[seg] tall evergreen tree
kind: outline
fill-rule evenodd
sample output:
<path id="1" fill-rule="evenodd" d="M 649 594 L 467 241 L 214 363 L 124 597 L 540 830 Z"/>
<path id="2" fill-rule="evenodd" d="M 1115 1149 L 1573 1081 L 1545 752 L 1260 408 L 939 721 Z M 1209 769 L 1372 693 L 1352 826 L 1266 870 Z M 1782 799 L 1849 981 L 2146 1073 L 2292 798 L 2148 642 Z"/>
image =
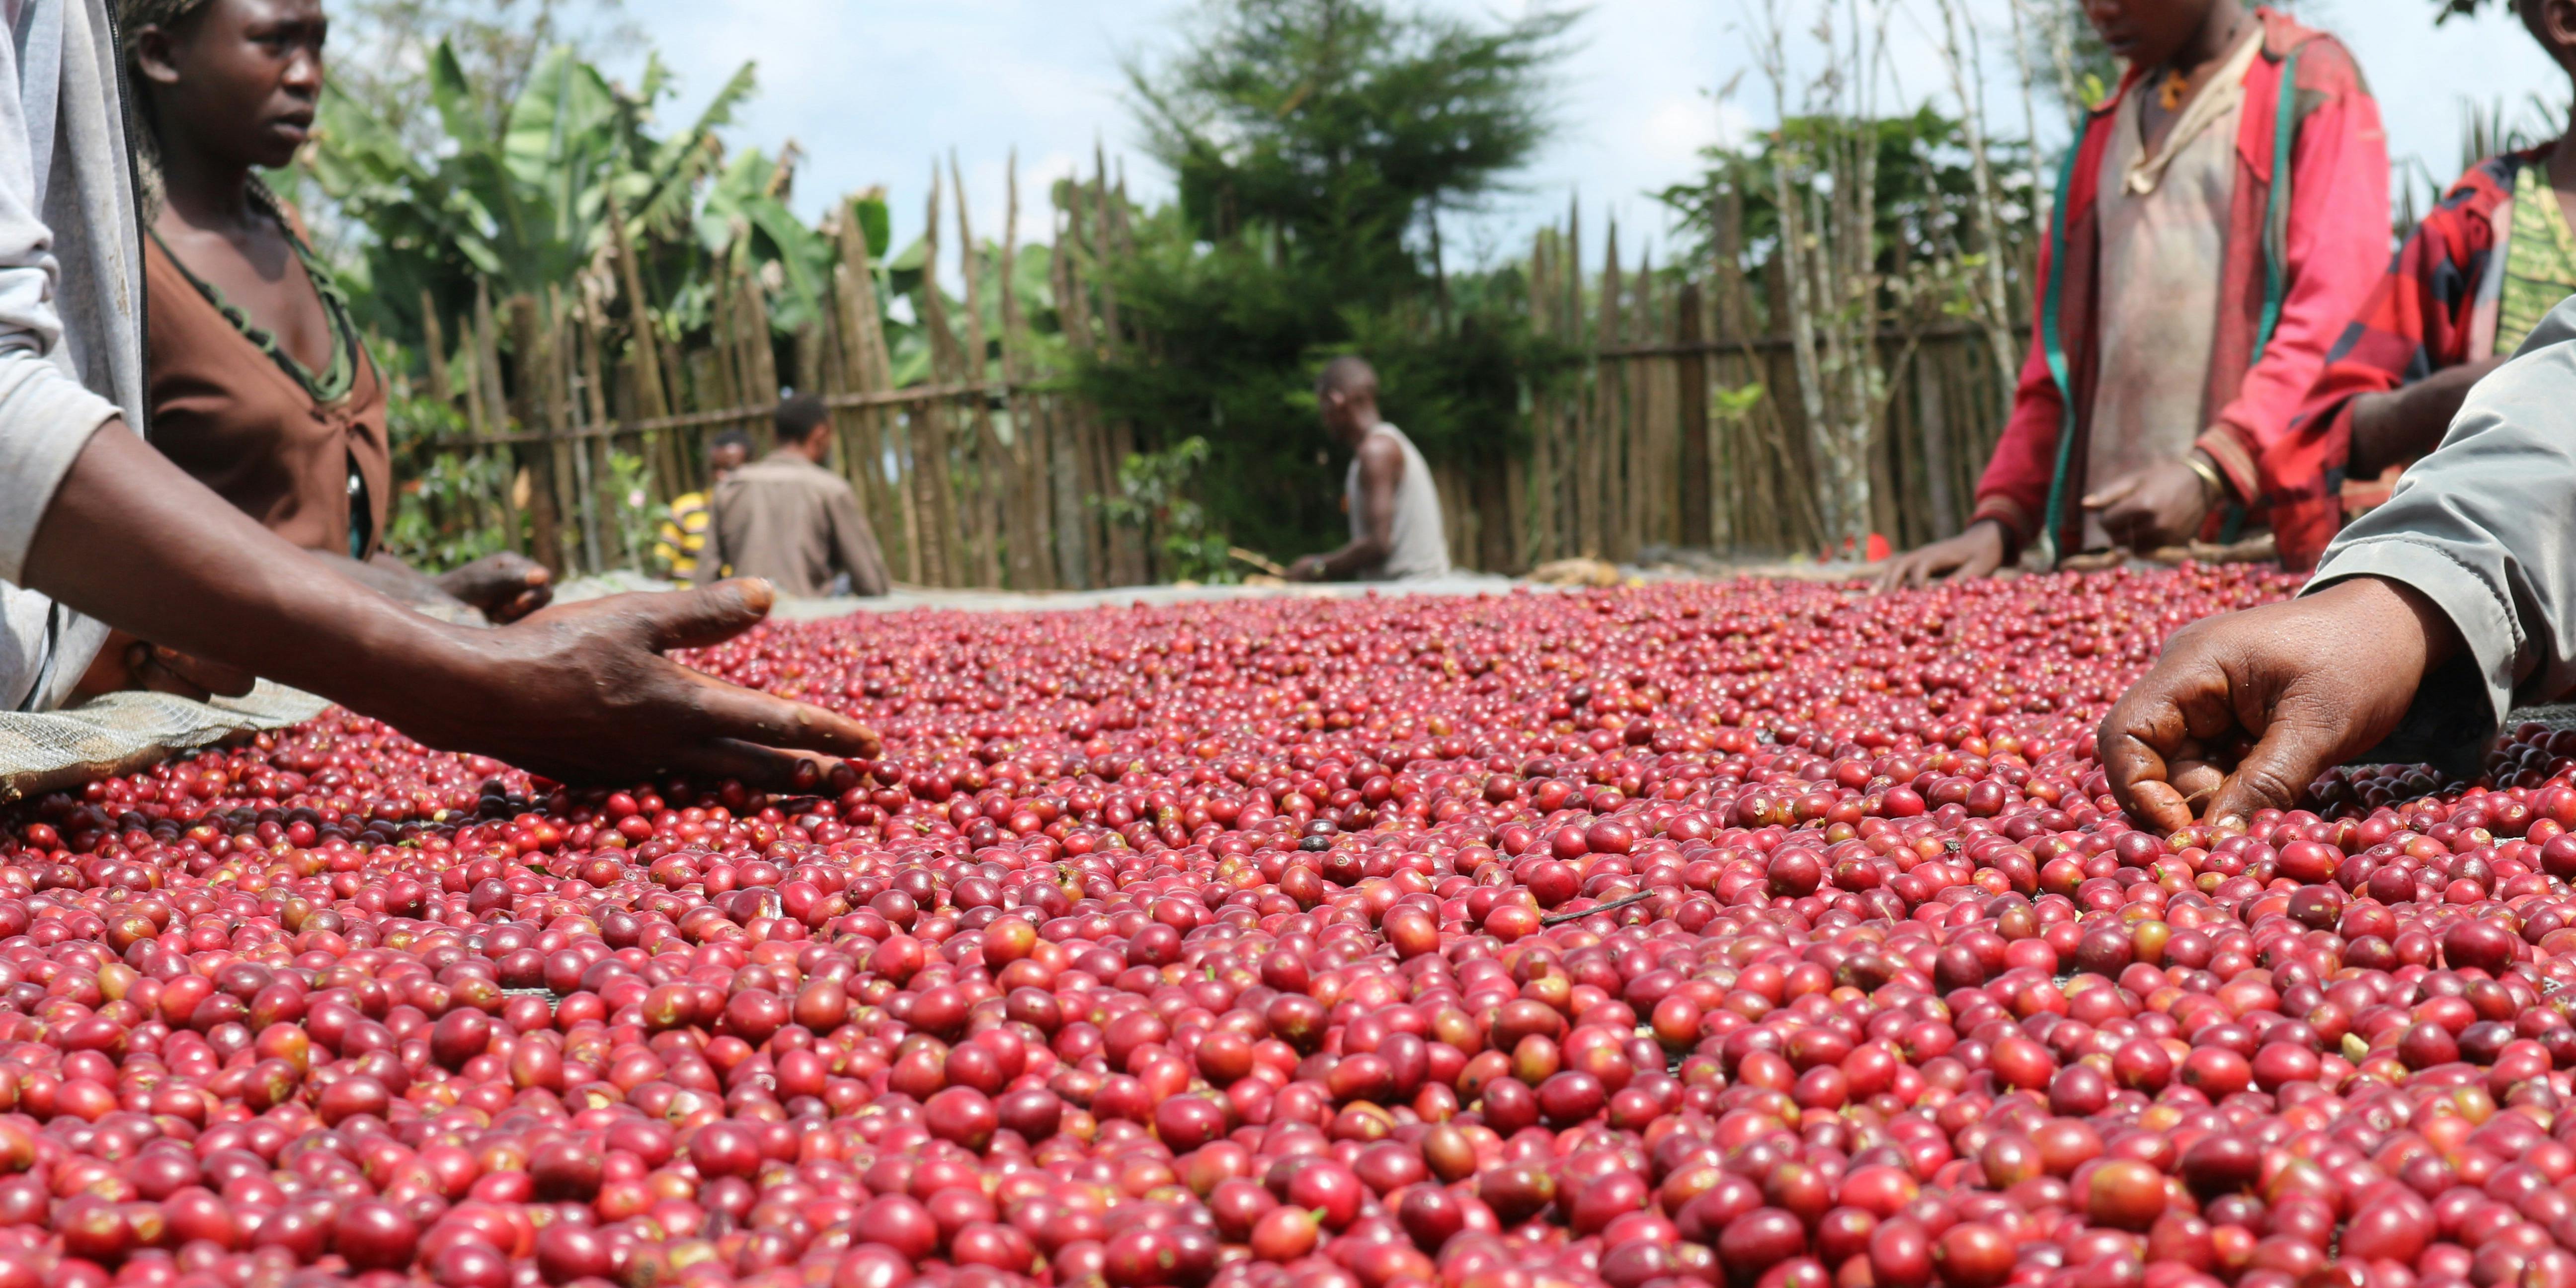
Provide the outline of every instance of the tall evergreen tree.
<path id="1" fill-rule="evenodd" d="M 1476 23 L 1382 0 L 1209 0 L 1185 22 L 1183 48 L 1160 63 L 1129 68 L 1146 150 L 1174 175 L 1179 202 L 1140 222 L 1137 258 L 1117 271 L 1121 306 L 1150 342 L 1101 359 L 1085 371 L 1085 387 L 1110 412 L 1133 421 L 1146 448 L 1204 434 L 1213 448 L 1203 488 L 1221 527 L 1254 545 L 1289 553 L 1338 539 L 1337 477 L 1318 467 L 1325 445 L 1312 420 L 1310 376 L 1323 355 L 1365 340 L 1388 377 L 1387 413 L 1433 454 L 1502 450 L 1513 427 L 1530 345 L 1497 291 L 1442 283 L 1437 221 L 1442 211 L 1472 210 L 1504 188 L 1550 133 L 1549 76 L 1574 15 L 1546 9 L 1514 22 Z"/>

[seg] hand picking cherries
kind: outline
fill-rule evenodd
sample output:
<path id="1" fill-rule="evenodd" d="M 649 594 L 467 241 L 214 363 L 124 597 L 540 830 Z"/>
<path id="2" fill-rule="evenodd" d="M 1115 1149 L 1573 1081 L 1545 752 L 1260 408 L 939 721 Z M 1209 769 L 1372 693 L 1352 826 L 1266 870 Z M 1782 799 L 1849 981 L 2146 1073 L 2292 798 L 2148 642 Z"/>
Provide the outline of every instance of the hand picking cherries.
<path id="1" fill-rule="evenodd" d="M 276 1288 L 280 1285 L 1363 1288 L 2576 1288 L 2576 1030 L 2561 1011 L 2576 946 L 2576 735 L 2522 728 L 2468 785 L 2400 766 L 2329 774 L 2308 809 L 2159 838 L 2110 808 L 2090 726 L 2176 625 L 2290 592 L 2278 573 L 2193 569 L 2037 577 L 1870 598 L 1849 587 L 1736 581 L 1569 594 L 1307 600 L 1028 614 L 919 613 L 767 628 L 688 660 L 728 679 L 842 707 L 880 728 L 889 750 L 794 798 L 678 781 L 576 791 L 343 714 L 27 803 L 0 817 L 0 1287 Z"/>

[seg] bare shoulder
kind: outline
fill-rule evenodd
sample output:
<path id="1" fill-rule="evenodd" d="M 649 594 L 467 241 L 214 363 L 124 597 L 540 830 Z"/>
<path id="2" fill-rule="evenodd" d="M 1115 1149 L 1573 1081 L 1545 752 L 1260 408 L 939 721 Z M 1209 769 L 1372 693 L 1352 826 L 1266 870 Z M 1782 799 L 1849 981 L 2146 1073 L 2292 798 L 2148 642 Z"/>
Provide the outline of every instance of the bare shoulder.
<path id="1" fill-rule="evenodd" d="M 1405 457 L 1402 442 L 1394 433 L 1371 433 L 1356 450 L 1365 473 L 1399 475 L 1404 467 Z"/>

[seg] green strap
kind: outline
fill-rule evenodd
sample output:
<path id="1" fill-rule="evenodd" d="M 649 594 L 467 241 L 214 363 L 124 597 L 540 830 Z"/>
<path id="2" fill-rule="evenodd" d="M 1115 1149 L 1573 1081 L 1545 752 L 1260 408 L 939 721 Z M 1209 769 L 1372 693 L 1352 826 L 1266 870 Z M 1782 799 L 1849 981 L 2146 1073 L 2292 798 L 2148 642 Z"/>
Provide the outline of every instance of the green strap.
<path id="1" fill-rule="evenodd" d="M 2043 299 L 2040 333 L 2043 355 L 2062 402 L 2061 429 L 2042 529 L 2038 536 L 2043 563 L 2053 566 L 2058 559 L 2057 541 L 2063 519 L 2066 488 L 2078 423 L 2061 325 L 2063 282 L 2067 271 L 2068 211 L 2072 183 L 2085 138 L 2081 131 L 2066 153 L 2057 178 L 2049 244 L 2050 273 Z"/>
<path id="2" fill-rule="evenodd" d="M 2286 301 L 2286 217 L 2293 181 L 2293 153 L 2298 127 L 2296 69 L 2301 51 L 2294 50 L 2283 60 L 2276 102 L 2272 180 L 2268 191 L 2264 240 L 2265 270 L 2265 298 L 2249 366 L 2261 361 L 2277 328 Z M 2220 542 L 2230 544 L 2237 540 L 2249 517 L 2245 504 L 2230 501 L 2223 516 Z"/>
<path id="3" fill-rule="evenodd" d="M 2268 194 L 2264 243 L 2265 254 L 2266 294 L 2253 351 L 2253 361 L 2260 362 L 2278 325 L 2286 298 L 2286 214 L 2291 193 L 2293 152 L 2298 126 L 2295 74 L 2301 51 L 2292 51 L 2283 61 L 2277 97 L 2272 178 Z"/>

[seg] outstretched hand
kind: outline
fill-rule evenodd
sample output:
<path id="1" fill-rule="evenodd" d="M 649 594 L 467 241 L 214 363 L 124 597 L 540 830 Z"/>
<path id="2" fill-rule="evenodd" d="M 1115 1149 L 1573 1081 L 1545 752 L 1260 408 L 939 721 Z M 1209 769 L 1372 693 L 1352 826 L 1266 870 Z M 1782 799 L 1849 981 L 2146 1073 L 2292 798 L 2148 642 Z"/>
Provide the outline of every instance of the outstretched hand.
<path id="1" fill-rule="evenodd" d="M 2083 508 L 2096 514 L 2103 531 L 2118 545 L 2141 553 L 2185 543 L 2199 534 L 2214 499 L 2198 473 L 2182 461 L 2166 461 L 2126 475 L 2081 499 Z"/>
<path id="2" fill-rule="evenodd" d="M 1972 580 L 1994 574 L 2005 562 L 2007 547 L 2003 527 L 1993 520 L 1979 520 L 1955 536 L 1891 558 L 1880 567 L 1874 584 L 1877 592 L 1923 587 L 1933 580 L 1946 576 L 1961 580 Z"/>
<path id="3" fill-rule="evenodd" d="M 496 625 L 517 621 L 547 606 L 553 595 L 551 570 L 522 555 L 504 550 L 483 557 L 434 579 L 441 590 L 482 612 L 487 620 Z"/>
<path id="4" fill-rule="evenodd" d="M 454 686 L 443 692 L 410 691 L 378 693 L 358 706 L 431 745 L 492 755 L 540 774 L 567 781 L 629 781 L 668 772 L 732 778 L 765 788 L 810 790 L 827 776 L 833 757 L 873 757 L 881 750 L 875 733 L 857 722 L 823 708 L 734 686 L 670 661 L 665 650 L 720 644 L 761 621 L 775 596 L 766 581 L 735 580 L 692 591 L 624 595 L 543 609 L 508 627 L 458 632 Z"/>
<path id="5" fill-rule="evenodd" d="M 2362 576 L 2305 597 L 2193 623 L 2171 636 L 2157 665 L 2112 708 L 2097 730 L 2098 752 L 2115 799 L 2141 822 L 2167 835 L 2196 821 L 2243 820 L 2260 808 L 2291 809 L 2320 772 L 2374 747 L 2400 725 L 2424 677 L 2460 646 L 2449 620 L 2418 592 L 2397 583 Z"/>

